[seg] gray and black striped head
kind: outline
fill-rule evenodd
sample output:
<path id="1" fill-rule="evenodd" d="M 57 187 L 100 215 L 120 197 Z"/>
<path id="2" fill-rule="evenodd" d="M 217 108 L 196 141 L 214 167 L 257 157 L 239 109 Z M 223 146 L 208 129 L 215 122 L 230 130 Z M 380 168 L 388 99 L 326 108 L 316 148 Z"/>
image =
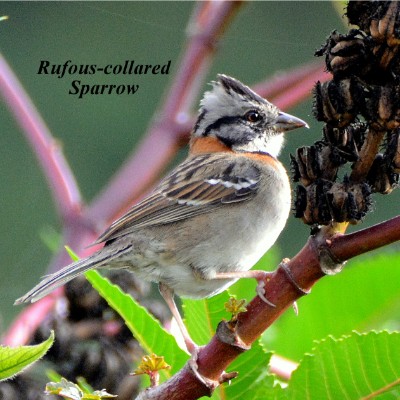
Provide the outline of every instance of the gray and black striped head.
<path id="1" fill-rule="evenodd" d="M 193 131 L 193 137 L 215 137 L 234 151 L 255 152 L 268 153 L 275 157 L 279 154 L 283 144 L 283 132 L 308 125 L 305 122 L 295 117 L 280 111 L 277 107 L 260 96 L 239 81 L 226 75 L 218 75 L 218 80 L 212 83 L 213 89 L 205 93 L 201 103 L 200 113 Z"/>

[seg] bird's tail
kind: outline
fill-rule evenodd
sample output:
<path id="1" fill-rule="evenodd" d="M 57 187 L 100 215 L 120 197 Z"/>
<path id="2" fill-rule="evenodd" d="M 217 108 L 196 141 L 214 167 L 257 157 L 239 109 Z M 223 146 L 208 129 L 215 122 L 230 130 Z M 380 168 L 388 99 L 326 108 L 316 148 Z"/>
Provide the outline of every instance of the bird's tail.
<path id="1" fill-rule="evenodd" d="M 130 246 L 114 253 L 110 253 L 105 251 L 101 251 L 83 259 L 77 261 L 67 266 L 55 273 L 47 276 L 37 285 L 26 294 L 15 301 L 14 305 L 31 302 L 32 303 L 40 299 L 48 294 L 52 291 L 73 279 L 79 275 L 91 269 L 98 268 L 106 265 L 113 259 L 130 250 Z"/>

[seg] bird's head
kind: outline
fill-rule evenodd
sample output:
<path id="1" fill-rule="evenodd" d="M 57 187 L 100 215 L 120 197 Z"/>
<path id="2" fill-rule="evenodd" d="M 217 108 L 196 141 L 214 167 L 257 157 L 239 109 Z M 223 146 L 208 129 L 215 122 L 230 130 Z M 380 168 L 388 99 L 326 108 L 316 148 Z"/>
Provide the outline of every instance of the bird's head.
<path id="1" fill-rule="evenodd" d="M 283 145 L 283 133 L 287 131 L 301 127 L 309 127 L 306 123 L 300 119 L 281 111 L 274 105 L 234 78 L 220 74 L 216 82 L 212 82 L 212 90 L 205 93 L 201 103 L 199 115 L 192 134 L 192 138 L 213 137 L 221 141 L 224 145 L 237 152 L 260 152 L 267 153 L 274 157 L 278 156 Z"/>

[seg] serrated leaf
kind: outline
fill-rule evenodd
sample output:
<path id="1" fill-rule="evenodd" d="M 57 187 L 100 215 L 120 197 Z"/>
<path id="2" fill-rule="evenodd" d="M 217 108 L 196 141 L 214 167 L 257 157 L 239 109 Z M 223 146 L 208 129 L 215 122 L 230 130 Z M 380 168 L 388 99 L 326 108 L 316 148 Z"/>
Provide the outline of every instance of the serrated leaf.
<path id="1" fill-rule="evenodd" d="M 94 390 L 90 384 L 89 386 L 89 384 L 84 377 L 78 377 L 76 378 L 77 384 L 84 394 L 89 394 L 94 392 Z"/>
<path id="2" fill-rule="evenodd" d="M 96 271 L 89 271 L 84 274 L 92 285 L 107 302 L 123 319 L 133 335 L 147 354 L 154 354 L 163 355 L 168 363 L 172 366 L 170 371 L 161 371 L 160 376 L 168 377 L 180 370 L 190 356 L 178 346 L 174 337 L 162 328 L 159 322 L 143 307 L 139 304 L 130 296 L 122 291 L 118 286 L 113 284 L 107 279 L 103 277 Z"/>
<path id="3" fill-rule="evenodd" d="M 258 342 L 253 344 L 252 348 L 238 357 L 229 367 L 229 371 L 236 371 L 240 374 L 228 384 L 226 383 L 215 390 L 212 396 L 212 400 L 223 399 L 230 399 L 252 400 L 269 398 L 277 389 L 273 388 L 274 382 L 274 377 L 267 372 L 268 364 L 272 353 L 266 353 Z M 223 319 L 230 319 L 232 315 L 225 310 L 225 303 L 229 302 L 231 289 L 211 298 L 199 300 L 182 299 L 182 303 L 185 317 L 185 323 L 191 336 L 197 344 L 207 344 L 215 332 L 215 330 L 219 322 Z M 236 292 L 250 299 L 255 296 L 255 280 L 249 279 L 243 279 L 246 283 L 238 285 Z M 271 254 L 263 259 L 262 266 L 269 265 L 265 260 L 271 260 L 275 256 Z"/>
<path id="4" fill-rule="evenodd" d="M 400 254 L 387 254 L 383 253 L 372 257 L 365 257 L 349 262 L 341 273 L 334 276 L 325 277 L 313 287 L 312 292 L 298 301 L 300 315 L 296 316 L 292 309 L 287 310 L 264 334 L 262 340 L 266 347 L 287 358 L 299 361 L 304 354 L 311 351 L 314 341 L 330 335 L 337 337 L 350 333 L 354 330 L 361 332 L 386 329 L 399 329 L 398 317 L 400 308 L 400 292 L 398 286 L 400 279 L 400 268 L 393 268 L 400 265 Z"/>
<path id="5" fill-rule="evenodd" d="M 0 381 L 10 378 L 19 373 L 29 366 L 43 357 L 52 345 L 54 341 L 54 333 L 52 330 L 48 339 L 40 344 L 31 346 L 22 346 L 16 347 L 0 346 Z"/>
<path id="6" fill-rule="evenodd" d="M 298 368 L 293 374 L 286 392 L 288 399 L 316 399 L 320 400 L 331 399 L 341 399 L 346 400 L 361 399 L 367 396 L 374 398 L 380 394 L 379 399 L 389 399 L 400 398 L 400 334 L 387 332 L 360 334 L 354 332 L 351 336 L 345 337 L 338 340 L 330 337 L 320 342 L 315 348 L 312 355 L 306 355 Z"/>

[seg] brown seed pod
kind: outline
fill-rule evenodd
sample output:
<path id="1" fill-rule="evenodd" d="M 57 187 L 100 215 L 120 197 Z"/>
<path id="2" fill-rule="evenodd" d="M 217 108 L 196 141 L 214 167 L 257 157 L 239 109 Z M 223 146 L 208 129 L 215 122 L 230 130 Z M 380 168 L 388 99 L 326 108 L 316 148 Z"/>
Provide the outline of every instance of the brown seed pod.
<path id="1" fill-rule="evenodd" d="M 312 225 L 316 224 L 321 225 L 325 225 L 333 221 L 338 222 L 348 222 L 352 224 L 358 223 L 365 216 L 369 209 L 371 204 L 370 197 L 371 191 L 367 183 L 354 184 L 347 181 L 335 183 L 321 179 L 306 187 L 299 185 L 296 192 L 295 209 L 295 216 L 302 219 L 306 224 Z"/>
<path id="2" fill-rule="evenodd" d="M 373 129 L 382 131 L 395 129 L 400 127 L 400 86 L 396 85 L 384 86 L 384 87 L 373 85 L 364 85 L 365 100 L 360 110 L 361 113 L 370 124 Z"/>
<path id="3" fill-rule="evenodd" d="M 367 179 L 370 185 L 373 192 L 378 192 L 384 194 L 389 194 L 393 189 L 391 179 L 391 175 L 388 168 L 387 161 L 383 155 L 384 154 L 378 154 L 375 159 L 368 174 Z"/>
<path id="4" fill-rule="evenodd" d="M 397 129 L 393 132 L 392 132 L 389 138 L 388 143 L 386 147 L 385 155 L 387 156 L 393 169 L 393 172 L 399 174 L 400 172 L 400 129 Z"/>
<path id="5" fill-rule="evenodd" d="M 360 104 L 359 104 L 363 97 L 358 84 L 354 79 L 346 79 L 338 81 L 334 80 L 322 83 L 318 82 L 317 83 L 314 89 L 314 105 L 313 109 L 315 118 L 319 121 L 323 121 L 337 127 L 345 127 L 354 121 L 359 112 Z"/>
<path id="6" fill-rule="evenodd" d="M 347 10 L 346 14 L 348 19 L 351 24 L 358 26 L 365 32 L 373 37 L 375 41 L 386 42 L 391 46 L 398 44 L 400 33 L 398 29 L 400 17 L 400 4 L 396 1 L 350 1 L 347 6 Z"/>
<path id="7" fill-rule="evenodd" d="M 369 209 L 371 204 L 370 197 L 371 191 L 368 185 L 364 183 L 355 184 L 353 183 L 349 183 L 346 179 L 341 183 L 335 183 L 327 193 L 327 199 L 331 212 L 332 218 L 337 222 L 348 222 L 352 224 L 356 224 L 365 216 Z"/>
<path id="8" fill-rule="evenodd" d="M 338 128 L 326 123 L 323 129 L 323 135 L 325 140 L 335 149 L 339 156 L 347 161 L 352 162 L 357 161 L 359 157 L 359 151 L 363 144 L 367 127 L 366 123 L 361 123 L 357 122 L 343 128 Z"/>
<path id="9" fill-rule="evenodd" d="M 373 67 L 372 53 L 365 34 L 361 30 L 352 30 L 346 35 L 341 34 L 336 31 L 333 31 L 327 40 L 326 44 L 321 47 L 315 54 L 317 56 L 321 56 L 325 55 L 325 61 L 327 70 L 333 73 L 335 79 L 341 79 L 349 77 L 353 75 L 360 76 L 366 75 Z"/>
<path id="10" fill-rule="evenodd" d="M 312 146 L 307 146 L 296 149 L 296 157 L 291 155 L 292 170 L 294 171 L 294 181 L 299 181 L 306 187 L 316 180 L 321 178 L 326 180 L 335 181 L 339 166 L 347 161 L 341 156 L 333 146 L 321 141 L 316 143 Z"/>
<path id="11" fill-rule="evenodd" d="M 326 201 L 326 197 L 325 195 L 332 185 L 332 182 L 319 180 L 306 187 L 306 188 L 299 184 L 296 191 L 295 206 L 295 216 L 302 219 L 305 224 L 312 225 L 327 225 L 332 219 L 330 211 Z"/>
<path id="12" fill-rule="evenodd" d="M 347 6 L 346 15 L 348 19 L 350 24 L 358 26 L 364 31 L 370 34 L 369 30 L 372 16 L 376 16 L 376 4 L 374 5 L 371 1 L 350 1 Z"/>
<path id="13" fill-rule="evenodd" d="M 347 8 L 347 13 L 350 23 L 357 25 L 371 38 L 371 51 L 376 62 L 375 63 L 379 68 L 381 73 L 387 70 L 396 74 L 400 73 L 399 61 L 400 29 L 399 31 L 400 15 L 400 4 L 396 1 L 382 1 L 378 2 L 364 1 L 350 1 Z M 372 58 L 368 60 L 372 62 Z"/>
<path id="14" fill-rule="evenodd" d="M 391 47 L 400 45 L 400 37 L 399 32 L 397 28 L 399 26 L 400 18 L 400 6 L 398 1 L 390 1 L 388 2 L 381 2 L 380 6 L 376 9 L 377 18 L 371 18 L 370 23 L 370 33 L 373 38 L 377 41 L 385 42 Z"/>
<path id="15" fill-rule="evenodd" d="M 327 204 L 325 195 L 332 185 L 332 183 L 328 181 L 318 180 L 310 185 L 306 188 L 300 185 L 298 187 L 296 192 L 295 209 L 295 216 L 302 219 L 305 224 L 312 225 L 316 224 L 323 225 L 328 224 L 332 219 L 329 208 Z"/>

